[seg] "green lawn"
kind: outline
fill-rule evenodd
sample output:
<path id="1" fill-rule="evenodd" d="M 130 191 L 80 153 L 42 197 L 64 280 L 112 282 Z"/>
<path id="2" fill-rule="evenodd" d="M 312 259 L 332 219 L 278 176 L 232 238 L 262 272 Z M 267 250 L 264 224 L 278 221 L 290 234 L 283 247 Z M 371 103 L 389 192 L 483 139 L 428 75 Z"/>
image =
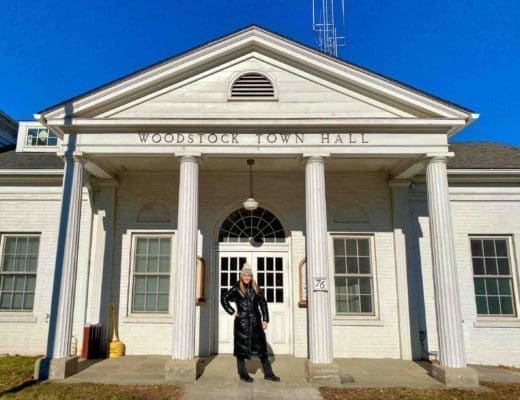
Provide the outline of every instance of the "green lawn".
<path id="1" fill-rule="evenodd" d="M 69 399 L 86 400 L 94 399 L 127 400 L 150 400 L 169 399 L 174 400 L 182 398 L 182 390 L 180 386 L 174 385 L 115 385 L 93 384 L 69 384 L 45 382 L 37 382 L 33 380 L 33 369 L 37 357 L 7 356 L 9 357 L 0 357 L 0 399 L 24 399 L 59 400 Z"/>
<path id="2" fill-rule="evenodd" d="M 520 384 L 509 384 L 490 382 L 481 382 L 481 385 L 489 390 L 483 391 L 477 391 L 446 389 L 430 390 L 424 390 L 401 388 L 386 388 L 382 389 L 378 388 L 364 389 L 348 389 L 325 387 L 320 388 L 320 391 L 325 400 L 520 400 Z"/>

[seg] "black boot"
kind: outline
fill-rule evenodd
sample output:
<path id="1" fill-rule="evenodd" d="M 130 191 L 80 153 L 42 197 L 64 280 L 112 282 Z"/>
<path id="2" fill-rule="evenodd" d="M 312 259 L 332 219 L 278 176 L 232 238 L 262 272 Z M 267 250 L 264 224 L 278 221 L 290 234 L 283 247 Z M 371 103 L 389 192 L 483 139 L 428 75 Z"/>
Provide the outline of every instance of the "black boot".
<path id="1" fill-rule="evenodd" d="M 242 380 L 246 382 L 253 382 L 254 380 L 251 376 L 247 375 L 239 375 L 240 379 L 241 380 Z"/>
<path id="2" fill-rule="evenodd" d="M 264 378 L 264 379 L 271 380 L 276 382 L 280 382 L 281 380 L 280 378 L 273 373 L 269 375 L 265 375 Z"/>

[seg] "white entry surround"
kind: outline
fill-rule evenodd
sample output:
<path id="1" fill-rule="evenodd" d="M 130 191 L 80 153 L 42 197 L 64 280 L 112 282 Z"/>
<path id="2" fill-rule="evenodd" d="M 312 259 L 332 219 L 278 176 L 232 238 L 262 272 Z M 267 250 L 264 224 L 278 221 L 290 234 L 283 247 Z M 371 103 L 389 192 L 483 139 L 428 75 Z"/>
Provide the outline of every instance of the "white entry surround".
<path id="1" fill-rule="evenodd" d="M 516 254 L 520 254 L 520 188 L 515 170 L 495 178 L 490 173 L 484 186 L 463 171 L 454 179 L 445 165 L 452 156 L 447 139 L 478 117 L 473 112 L 322 54 L 257 27 L 250 27 L 39 113 L 37 125 L 46 126 L 61 137 L 57 152 L 67 158 L 65 180 L 73 170 L 72 186 L 64 184 L 61 194 L 69 208 L 59 211 L 56 182 L 43 194 L 47 214 L 55 215 L 44 222 L 30 213 L 19 231 L 41 233 L 34 312 L 0 312 L 0 329 L 6 341 L 0 341 L 0 352 L 47 353 L 48 358 L 64 358 L 76 339 L 81 344 L 81 327 L 84 322 L 106 324 L 108 302 L 116 304 L 118 332 L 128 354 L 166 354 L 177 360 L 189 360 L 200 355 L 232 352 L 232 319 L 220 307 L 221 288 L 231 285 L 230 274 L 223 274 L 222 259 L 246 259 L 252 264 L 257 278 L 261 271 L 258 259 L 281 258 L 283 296 L 269 304 L 271 320 L 266 336 L 274 354 L 290 354 L 320 365 L 341 357 L 422 359 L 437 358 L 444 367 L 463 368 L 469 363 L 518 365 L 520 344 L 518 273 Z M 476 313 L 470 238 L 502 237 L 507 239 L 516 313 L 509 317 L 484 317 Z M 246 159 L 254 158 L 255 199 L 277 219 L 284 230 L 284 241 L 271 243 L 223 242 L 219 234 L 227 218 L 240 207 L 250 192 Z M 18 232 L 17 200 L 25 208 L 36 183 L 26 176 L 22 184 L 13 185 L 13 176 L 0 177 L 0 233 Z M 230 96 L 230 88 L 237 77 L 253 72 L 262 74 L 273 83 L 274 98 L 237 99 Z M 206 264 L 204 302 L 195 303 L 197 256 Z M 62 229 L 72 226 L 67 242 L 57 241 L 56 221 Z M 60 283 L 52 293 L 54 271 L 63 270 Z M 59 305 L 61 313 L 51 313 L 52 297 Z M 48 347 L 45 336 L 49 330 L 56 344 Z M 360 309 L 350 309 L 354 296 Z M 83 193 L 80 170 L 86 173 Z M 66 243 L 68 252 L 56 258 Z"/>

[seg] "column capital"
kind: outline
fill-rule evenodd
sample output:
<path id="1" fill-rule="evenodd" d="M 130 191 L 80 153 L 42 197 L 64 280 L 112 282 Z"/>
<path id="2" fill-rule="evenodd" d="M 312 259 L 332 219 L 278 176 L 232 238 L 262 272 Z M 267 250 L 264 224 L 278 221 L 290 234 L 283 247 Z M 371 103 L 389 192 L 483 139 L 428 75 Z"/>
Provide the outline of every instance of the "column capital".
<path id="1" fill-rule="evenodd" d="M 320 162 L 322 163 L 326 161 L 324 160 L 330 157 L 330 153 L 322 152 L 309 152 L 307 153 L 303 153 L 301 158 L 307 162 Z"/>
<path id="2" fill-rule="evenodd" d="M 399 179 L 392 179 L 388 181 L 389 188 L 390 186 L 393 190 L 393 188 L 397 188 L 401 187 L 405 188 L 409 186 L 412 183 L 411 180 Z"/>

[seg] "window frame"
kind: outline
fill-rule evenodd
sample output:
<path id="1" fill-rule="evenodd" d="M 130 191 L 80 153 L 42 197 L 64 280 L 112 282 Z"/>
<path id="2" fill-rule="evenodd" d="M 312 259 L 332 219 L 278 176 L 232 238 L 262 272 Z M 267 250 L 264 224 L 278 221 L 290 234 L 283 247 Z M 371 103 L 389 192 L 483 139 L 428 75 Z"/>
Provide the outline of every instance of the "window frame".
<path id="1" fill-rule="evenodd" d="M 42 125 L 27 123 L 29 124 L 21 124 L 21 129 L 23 129 L 23 138 L 20 139 L 24 141 L 21 143 L 23 153 L 24 152 L 56 152 L 59 147 L 61 143 L 61 138 L 56 135 L 57 139 L 56 145 L 30 145 L 26 142 L 28 142 L 29 129 L 48 129 L 50 135 L 52 133 L 49 129 Z"/>
<path id="2" fill-rule="evenodd" d="M 520 310 L 518 286 L 518 272 L 516 260 L 514 243 L 512 235 L 508 234 L 468 234 L 469 266 L 471 275 L 473 308 L 476 319 L 475 323 L 477 327 L 480 323 L 487 324 L 485 323 L 504 322 L 520 322 Z M 510 271 L 510 275 L 512 282 L 512 302 L 514 309 L 514 314 L 478 314 L 477 305 L 477 295 L 474 281 L 475 277 L 473 266 L 473 255 L 471 247 L 471 239 L 486 240 L 493 240 L 502 239 L 506 241 L 508 253 Z M 476 275 L 481 278 L 485 279 L 488 277 L 493 278 L 493 275 Z M 500 276 L 504 275 L 496 275 Z"/>
<path id="3" fill-rule="evenodd" d="M 0 234 L 0 275 L 9 274 L 9 272 L 6 273 L 2 272 L 5 253 L 6 238 L 13 237 L 22 237 L 26 238 L 31 237 L 38 237 L 38 250 L 36 262 L 36 268 L 34 273 L 23 272 L 19 274 L 30 275 L 34 275 L 35 281 L 35 285 L 33 295 L 33 305 L 31 309 L 0 309 L 0 316 L 33 316 L 35 307 L 38 284 L 38 273 L 40 260 L 41 244 L 41 233 L 37 232 L 4 232 Z"/>
<path id="4" fill-rule="evenodd" d="M 173 297 L 171 291 L 171 279 L 176 267 L 174 256 L 176 253 L 176 240 L 174 231 L 131 231 L 129 255 L 129 259 L 128 280 L 126 298 L 127 303 L 126 308 L 127 309 L 125 322 L 145 322 L 140 319 L 162 322 L 167 322 L 173 318 Z M 135 253 L 137 246 L 137 238 L 166 238 L 170 239 L 170 266 L 169 281 L 168 304 L 168 308 L 167 312 L 138 311 L 133 311 L 133 298 L 135 266 Z"/>
<path id="5" fill-rule="evenodd" d="M 382 327 L 383 323 L 380 318 L 380 313 L 378 289 L 377 268 L 375 242 L 375 233 L 341 232 L 329 232 L 329 272 L 330 280 L 329 284 L 330 298 L 330 305 L 332 313 L 332 325 L 378 325 Z M 336 301 L 335 274 L 335 264 L 334 239 L 338 238 L 347 239 L 368 239 L 369 245 L 369 255 L 371 271 L 372 287 L 372 297 L 373 313 L 351 313 L 337 312 Z"/>

